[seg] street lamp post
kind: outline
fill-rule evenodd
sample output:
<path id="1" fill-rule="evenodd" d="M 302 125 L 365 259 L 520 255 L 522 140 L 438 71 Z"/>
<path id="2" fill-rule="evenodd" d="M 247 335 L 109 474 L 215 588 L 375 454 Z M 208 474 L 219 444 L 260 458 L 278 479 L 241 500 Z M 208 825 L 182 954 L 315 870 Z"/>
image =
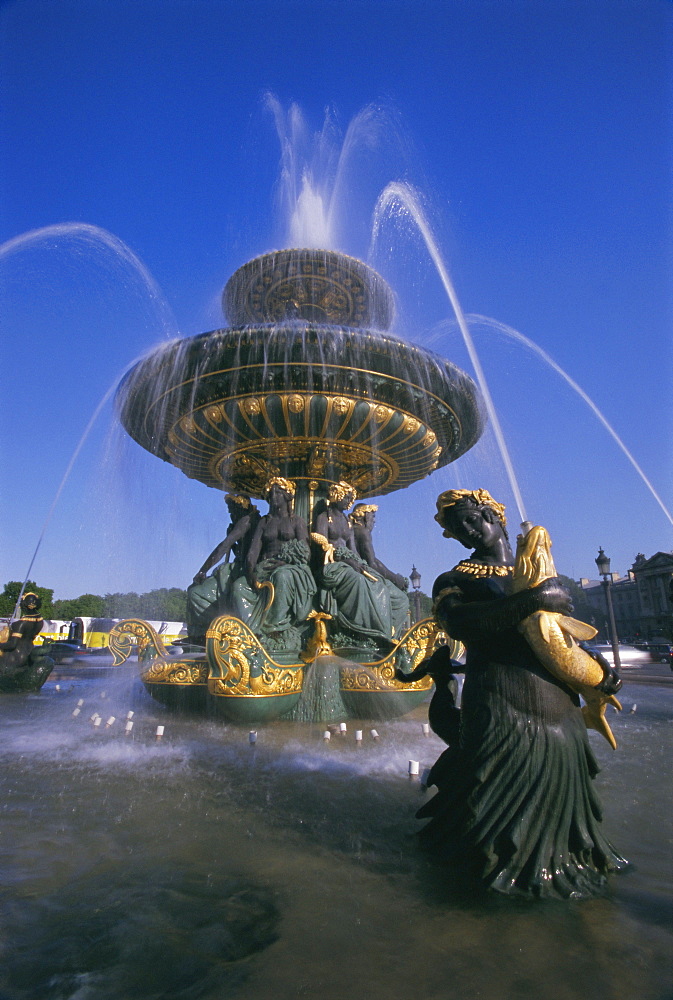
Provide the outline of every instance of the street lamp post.
<path id="1" fill-rule="evenodd" d="M 599 572 L 603 579 L 610 630 L 610 638 L 613 651 L 614 663 L 614 667 L 619 670 L 621 666 L 619 654 L 619 641 L 616 626 L 611 593 L 612 578 L 610 572 L 610 559 L 606 555 L 601 547 L 595 561 Z"/>
<path id="2" fill-rule="evenodd" d="M 418 622 L 421 618 L 420 599 L 420 591 L 421 575 L 413 564 L 410 576 L 410 581 L 413 587 L 414 607 L 414 622 Z"/>

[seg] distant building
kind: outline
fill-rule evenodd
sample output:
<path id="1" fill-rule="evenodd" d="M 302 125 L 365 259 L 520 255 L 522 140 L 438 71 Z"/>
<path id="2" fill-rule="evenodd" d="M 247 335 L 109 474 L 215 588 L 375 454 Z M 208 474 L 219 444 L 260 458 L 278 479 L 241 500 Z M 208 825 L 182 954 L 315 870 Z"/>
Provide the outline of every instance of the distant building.
<path id="1" fill-rule="evenodd" d="M 650 559 L 639 553 L 627 577 L 622 577 L 616 573 L 611 574 L 612 578 L 611 593 L 617 631 L 620 640 L 645 640 L 662 636 L 673 639 L 673 553 L 659 552 Z M 610 641 L 610 636 L 605 591 L 602 581 L 582 578 L 579 582 L 593 613 L 593 625 L 598 629 L 600 641 Z"/>
<path id="2" fill-rule="evenodd" d="M 632 572 L 636 581 L 640 603 L 642 627 L 648 638 L 654 638 L 660 635 L 673 639 L 673 552 L 659 552 L 647 559 L 642 553 L 638 554 L 632 568 Z"/>
<path id="3" fill-rule="evenodd" d="M 634 639 L 642 635 L 641 628 L 641 616 L 637 584 L 631 572 L 626 578 L 614 572 L 612 576 L 611 594 L 617 632 L 620 639 Z M 610 642 L 609 619 L 604 585 L 602 581 L 582 578 L 580 584 L 593 613 L 592 623 L 598 631 L 598 641 Z"/>

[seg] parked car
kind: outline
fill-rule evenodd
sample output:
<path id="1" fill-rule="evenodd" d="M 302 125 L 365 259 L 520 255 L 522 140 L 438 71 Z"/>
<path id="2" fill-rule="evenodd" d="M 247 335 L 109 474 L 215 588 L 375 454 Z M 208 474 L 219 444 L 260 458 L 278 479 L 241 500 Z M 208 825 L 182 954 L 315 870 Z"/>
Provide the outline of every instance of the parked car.
<path id="1" fill-rule="evenodd" d="M 652 662 L 649 652 L 631 645 L 619 644 L 618 648 L 621 666 L 628 668 L 638 668 Z M 614 658 L 612 644 L 592 644 L 592 648 L 600 652 L 611 665 L 614 665 Z"/>
<path id="2" fill-rule="evenodd" d="M 656 662 L 673 664 L 673 645 L 665 641 L 660 642 L 649 642 L 645 647 L 649 653 L 652 661 Z"/>

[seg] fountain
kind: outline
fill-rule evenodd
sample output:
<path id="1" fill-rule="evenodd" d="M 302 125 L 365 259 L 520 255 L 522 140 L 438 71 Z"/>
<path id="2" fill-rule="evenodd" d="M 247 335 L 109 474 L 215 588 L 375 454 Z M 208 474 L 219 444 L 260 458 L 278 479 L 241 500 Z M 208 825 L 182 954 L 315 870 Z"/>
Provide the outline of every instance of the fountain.
<path id="1" fill-rule="evenodd" d="M 536 906 L 464 893 L 458 872 L 428 863 L 415 848 L 413 813 L 424 800 L 425 787 L 408 765 L 411 757 L 422 773 L 445 747 L 427 728 L 425 705 L 376 730 L 364 725 L 325 741 L 323 724 L 296 726 L 286 715 L 251 738 L 237 726 L 164 710 L 158 687 L 139 683 L 134 661 L 93 676 L 80 668 L 57 669 L 38 696 L 7 697 L 1 700 L 0 767 L 6 836 L 0 853 L 4 890 L 1 918 L 4 943 L 0 993 L 16 1000 L 120 1000 L 184 1000 L 365 993 L 390 1000 L 445 995 L 447 981 L 463 1000 L 602 996 L 662 1000 L 671 984 L 673 882 L 661 860 L 669 852 L 670 796 L 663 781 L 673 748 L 671 687 L 641 685 L 631 672 L 619 697 L 634 708 L 611 719 L 619 748 L 601 780 L 607 788 L 605 820 L 635 868 L 604 897 L 581 904 Z M 195 405 L 168 429 L 152 416 L 150 450 L 169 462 L 173 447 L 193 474 L 191 440 L 215 441 L 223 454 L 222 426 L 232 415 L 231 397 L 200 400 L 195 383 L 180 398 L 218 407 L 219 421 Z M 260 455 L 296 482 L 297 503 L 310 511 L 312 480 L 314 508 L 347 473 L 334 461 L 332 478 L 301 480 L 298 466 L 281 465 L 276 431 Z M 196 372 L 205 370 L 205 350 L 167 344 L 165 359 L 176 371 L 180 353 L 190 355 Z M 292 314 L 286 324 L 309 343 L 320 317 Z M 250 445 L 259 440 L 260 414 L 239 412 L 236 418 Z M 211 461 L 216 487 L 242 489 L 243 483 L 217 479 L 231 469 Z M 321 655 L 308 671 L 308 681 L 323 663 L 339 671 L 340 658 Z M 281 400 L 273 415 L 296 424 L 297 414 Z M 261 374 L 275 374 L 258 336 Z M 152 638 L 139 624 L 140 653 L 152 651 Z M 614 755 L 605 742 L 595 739 L 600 765 Z M 341 391 L 354 410 L 369 398 Z M 150 383 L 162 366 L 141 363 Z M 156 406 L 168 413 L 180 389 Z M 364 336 L 394 342 L 390 334 L 375 335 L 365 325 Z M 199 671 L 196 656 L 181 669 Z M 154 664 L 169 660 L 160 646 Z M 378 460 L 387 440 L 371 450 Z M 198 685 L 185 686 L 199 700 Z M 135 415 L 140 435 L 143 409 Z"/>
<path id="2" fill-rule="evenodd" d="M 362 529 L 363 545 L 342 512 L 354 502 L 402 489 L 466 453 L 484 429 L 479 393 L 471 378 L 445 359 L 401 340 L 389 331 L 394 312 L 393 294 L 380 275 L 361 261 L 334 251 L 303 249 L 266 253 L 239 268 L 224 287 L 223 306 L 231 327 L 165 345 L 140 361 L 126 376 L 117 392 L 121 424 L 142 447 L 210 487 L 229 491 L 243 504 L 281 492 L 269 514 L 284 521 L 295 548 L 286 559 L 275 546 L 273 556 L 293 565 L 294 583 L 282 582 L 278 565 L 261 572 L 265 517 L 246 547 L 259 549 L 248 566 L 240 562 L 225 598 L 213 611 L 190 638 L 205 645 L 176 658 L 168 655 L 145 622 L 122 622 L 111 634 L 110 647 L 121 664 L 139 640 L 144 663 L 143 681 L 154 696 L 167 703 L 212 708 L 229 719 L 254 723 L 296 711 L 296 717 L 315 720 L 336 714 L 378 718 L 397 716 L 425 697 L 433 681 L 428 677 L 406 686 L 397 680 L 395 671 L 413 669 L 446 638 L 429 619 L 402 630 L 406 612 L 405 582 L 374 557 L 370 524 Z M 318 674 L 330 658 L 339 662 L 328 685 L 341 691 L 314 697 L 311 710 L 305 707 L 309 673 Z M 390 604 L 385 626 L 362 609 L 368 600 L 374 608 Z M 324 535 L 339 509 L 344 537 Z M 287 587 L 301 586 L 302 600 L 286 596 Z"/>

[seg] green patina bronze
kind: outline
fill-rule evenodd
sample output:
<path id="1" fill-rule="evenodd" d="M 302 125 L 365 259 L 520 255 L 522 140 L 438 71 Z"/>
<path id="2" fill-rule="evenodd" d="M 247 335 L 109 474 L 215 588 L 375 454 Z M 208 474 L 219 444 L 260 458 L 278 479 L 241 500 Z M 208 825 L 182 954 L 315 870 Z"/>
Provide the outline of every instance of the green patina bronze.
<path id="1" fill-rule="evenodd" d="M 349 527 L 334 533 L 330 491 L 348 486 L 350 501 L 339 508 L 343 526 L 349 524 L 345 511 L 355 499 L 372 498 L 403 489 L 464 454 L 478 440 L 484 425 L 479 394 L 471 378 L 450 362 L 390 333 L 395 299 L 385 280 L 366 264 L 337 252 L 301 249 L 268 253 L 243 265 L 225 285 L 222 305 L 233 326 L 165 345 L 138 363 L 122 381 L 117 399 L 122 425 L 141 446 L 206 485 L 231 492 L 229 535 L 208 558 L 189 589 L 189 635 L 207 646 L 207 672 L 198 683 L 224 716 L 248 723 L 292 712 L 298 719 L 305 674 L 315 659 L 336 654 L 343 712 L 380 718 L 400 715 L 427 693 L 429 679 L 416 690 L 400 684 L 394 675 L 440 639 L 428 631 L 419 647 L 417 634 L 404 627 L 407 611 L 406 581 L 376 559 L 371 542 L 371 525 L 358 536 L 365 546 L 361 552 Z M 195 684 L 193 670 L 167 682 L 143 676 L 149 690 Z M 269 514 L 261 517 L 249 498 L 269 499 Z M 235 513 L 235 502 L 249 506 Z M 224 558 L 210 577 L 205 573 Z"/>

